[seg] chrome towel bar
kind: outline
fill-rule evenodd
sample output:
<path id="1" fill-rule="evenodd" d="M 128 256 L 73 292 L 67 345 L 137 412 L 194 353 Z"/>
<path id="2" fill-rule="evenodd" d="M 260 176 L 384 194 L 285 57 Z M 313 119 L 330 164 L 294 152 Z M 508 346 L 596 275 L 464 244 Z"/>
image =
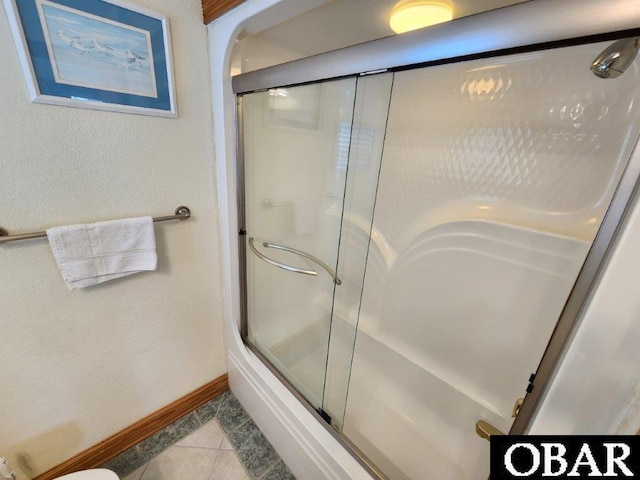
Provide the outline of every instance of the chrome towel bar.
<path id="1" fill-rule="evenodd" d="M 0 244 L 15 241 L 46 237 L 46 231 L 35 232 L 16 235 L 9 235 L 7 231 L 1 228 L 0 229 Z M 172 220 L 184 220 L 190 217 L 191 213 L 189 208 L 185 206 L 180 206 L 175 210 L 175 214 L 173 215 L 158 217 L 153 217 L 153 222 L 158 222 Z"/>

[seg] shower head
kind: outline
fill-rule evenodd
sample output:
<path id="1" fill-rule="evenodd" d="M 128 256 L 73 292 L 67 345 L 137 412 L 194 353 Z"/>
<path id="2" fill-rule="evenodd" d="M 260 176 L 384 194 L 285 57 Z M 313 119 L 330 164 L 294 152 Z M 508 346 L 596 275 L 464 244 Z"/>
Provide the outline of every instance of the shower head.
<path id="1" fill-rule="evenodd" d="M 640 48 L 640 37 L 630 38 L 617 40 L 598 55 L 591 65 L 591 69 L 595 75 L 601 78 L 615 78 L 624 73 L 634 60 Z"/>

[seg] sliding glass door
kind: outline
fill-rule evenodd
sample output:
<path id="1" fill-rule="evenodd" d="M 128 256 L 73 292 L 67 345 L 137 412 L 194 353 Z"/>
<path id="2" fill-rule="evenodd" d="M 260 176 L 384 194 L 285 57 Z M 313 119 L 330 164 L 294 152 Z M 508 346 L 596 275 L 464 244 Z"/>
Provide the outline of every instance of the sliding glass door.
<path id="1" fill-rule="evenodd" d="M 244 147 L 247 289 L 248 340 L 316 409 L 322 405 L 334 288 L 342 283 L 336 274 L 350 135 L 355 97 L 356 80 L 352 79 L 288 88 L 279 88 L 243 96 L 242 100 Z"/>
<path id="2" fill-rule="evenodd" d="M 639 113 L 640 74 L 636 64 L 618 78 L 600 79 L 589 70 L 592 61 L 613 42 L 603 42 L 403 71 L 395 74 L 360 309 L 342 432 L 391 479 L 485 480 L 489 473 L 489 443 L 477 435 L 476 424 L 510 432 L 518 400 L 526 396 L 531 374 L 535 372 L 626 167 L 640 130 Z"/>
<path id="3" fill-rule="evenodd" d="M 241 97 L 243 157 L 242 242 L 246 249 L 246 339 L 324 418 L 391 480 L 487 479 L 490 444 L 476 434 L 486 428 L 508 432 L 588 255 L 629 160 L 640 131 L 640 73 L 634 64 L 619 78 L 602 79 L 588 68 L 611 41 L 502 56 L 248 93 Z"/>

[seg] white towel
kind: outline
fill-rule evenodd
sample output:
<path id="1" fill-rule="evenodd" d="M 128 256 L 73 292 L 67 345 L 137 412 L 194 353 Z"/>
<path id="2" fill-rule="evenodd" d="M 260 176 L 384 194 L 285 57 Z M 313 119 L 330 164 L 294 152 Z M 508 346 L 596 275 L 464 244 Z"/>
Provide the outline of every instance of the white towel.
<path id="1" fill-rule="evenodd" d="M 323 198 L 306 198 L 296 199 L 292 201 L 293 211 L 293 223 L 295 231 L 297 235 L 307 235 L 317 233 L 318 227 L 321 220 L 321 211 Z"/>
<path id="2" fill-rule="evenodd" d="M 64 280 L 69 289 L 82 288 L 143 271 L 156 270 L 157 258 L 152 217 L 136 218 L 50 228 L 46 231 L 50 245 Z"/>

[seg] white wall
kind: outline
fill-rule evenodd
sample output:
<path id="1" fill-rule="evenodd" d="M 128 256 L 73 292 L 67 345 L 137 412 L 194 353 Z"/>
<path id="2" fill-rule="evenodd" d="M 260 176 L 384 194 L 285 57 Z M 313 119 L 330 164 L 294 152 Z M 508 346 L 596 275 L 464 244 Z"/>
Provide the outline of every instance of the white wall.
<path id="1" fill-rule="evenodd" d="M 137 4 L 170 16 L 179 120 L 30 103 L 4 8 L 0 8 L 0 201 L 0 225 L 13 233 L 37 231 L 51 226 L 147 215 L 169 215 L 180 205 L 190 206 L 193 216 L 189 221 L 155 224 L 159 259 L 157 271 L 139 274 L 88 289 L 69 291 L 64 285 L 45 239 L 5 244 L 0 247 L 0 456 L 7 456 L 20 478 L 34 477 L 226 372 L 223 340 L 218 232 L 206 29 L 202 24 L 200 0 L 136 0 Z"/>

